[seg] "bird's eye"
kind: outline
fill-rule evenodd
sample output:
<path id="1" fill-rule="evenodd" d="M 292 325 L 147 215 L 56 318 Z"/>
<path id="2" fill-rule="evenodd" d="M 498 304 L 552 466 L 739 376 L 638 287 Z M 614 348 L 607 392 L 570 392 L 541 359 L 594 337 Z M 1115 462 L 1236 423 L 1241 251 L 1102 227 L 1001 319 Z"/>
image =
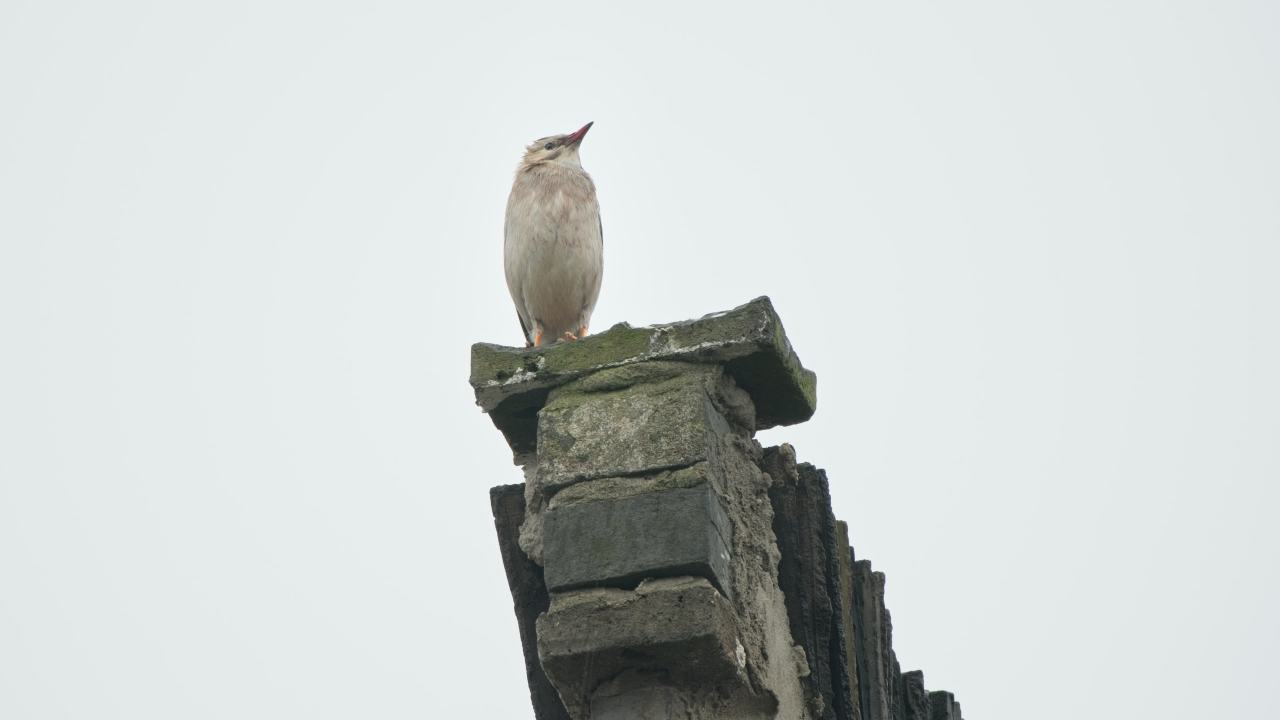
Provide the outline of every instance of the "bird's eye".
<path id="1" fill-rule="evenodd" d="M 552 150 L 555 146 L 553 142 L 549 142 L 544 145 L 544 149 L 550 151 L 548 150 Z"/>

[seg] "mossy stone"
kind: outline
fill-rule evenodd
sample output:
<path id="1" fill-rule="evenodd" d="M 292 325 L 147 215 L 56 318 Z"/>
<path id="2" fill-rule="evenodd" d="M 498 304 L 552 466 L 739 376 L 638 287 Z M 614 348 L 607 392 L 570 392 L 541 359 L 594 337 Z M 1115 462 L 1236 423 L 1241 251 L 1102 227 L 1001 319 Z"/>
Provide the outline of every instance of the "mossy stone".
<path id="1" fill-rule="evenodd" d="M 806 421 L 816 411 L 816 376 L 802 365 L 787 338 L 781 322 L 767 297 L 761 297 L 737 308 L 693 320 L 641 328 L 619 324 L 602 333 L 572 342 L 561 342 L 539 348 L 515 348 L 483 343 L 473 344 L 470 381 L 478 404 L 501 430 L 517 456 L 527 456 L 535 451 L 537 440 L 537 416 L 552 389 L 593 375 L 602 389 L 656 380 L 672 368 L 642 367 L 655 361 L 719 365 L 750 395 L 755 407 L 756 430 Z"/>

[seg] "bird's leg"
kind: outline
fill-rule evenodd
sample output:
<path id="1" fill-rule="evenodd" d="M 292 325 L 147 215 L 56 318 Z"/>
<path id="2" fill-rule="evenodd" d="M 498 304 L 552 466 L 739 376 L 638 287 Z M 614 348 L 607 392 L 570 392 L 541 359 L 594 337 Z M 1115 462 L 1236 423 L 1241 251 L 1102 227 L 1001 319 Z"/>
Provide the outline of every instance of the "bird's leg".
<path id="1" fill-rule="evenodd" d="M 538 347 L 543 344 L 543 329 L 540 324 L 535 324 L 534 329 L 532 346 Z"/>
<path id="2" fill-rule="evenodd" d="M 588 327 L 585 323 L 579 327 L 577 335 L 579 339 L 587 337 L 588 332 Z"/>

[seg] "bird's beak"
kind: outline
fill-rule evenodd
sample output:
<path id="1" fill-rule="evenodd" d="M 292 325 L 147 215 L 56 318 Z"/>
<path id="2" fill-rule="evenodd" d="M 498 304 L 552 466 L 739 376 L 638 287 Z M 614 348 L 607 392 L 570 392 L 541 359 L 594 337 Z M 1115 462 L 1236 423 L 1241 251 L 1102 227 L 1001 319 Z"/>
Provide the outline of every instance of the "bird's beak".
<path id="1" fill-rule="evenodd" d="M 587 124 L 575 132 L 567 136 L 564 141 L 564 145 L 575 145 L 581 142 L 584 137 L 593 124 L 593 122 L 588 122 Z"/>

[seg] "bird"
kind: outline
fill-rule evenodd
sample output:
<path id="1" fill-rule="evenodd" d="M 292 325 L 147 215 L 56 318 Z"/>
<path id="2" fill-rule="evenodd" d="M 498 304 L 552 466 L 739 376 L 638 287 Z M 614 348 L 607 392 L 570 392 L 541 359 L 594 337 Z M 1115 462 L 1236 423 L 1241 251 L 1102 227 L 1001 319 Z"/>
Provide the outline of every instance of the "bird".
<path id="1" fill-rule="evenodd" d="M 587 336 L 591 317 L 600 291 L 603 271 L 603 233 L 595 185 L 589 174 L 582 168 L 579 152 L 583 139 L 594 123 L 589 122 L 575 132 L 540 138 L 528 145 L 516 171 L 506 209 L 504 233 L 504 266 L 506 279 L 527 347 L 539 347 L 555 342 L 576 340 Z"/>

